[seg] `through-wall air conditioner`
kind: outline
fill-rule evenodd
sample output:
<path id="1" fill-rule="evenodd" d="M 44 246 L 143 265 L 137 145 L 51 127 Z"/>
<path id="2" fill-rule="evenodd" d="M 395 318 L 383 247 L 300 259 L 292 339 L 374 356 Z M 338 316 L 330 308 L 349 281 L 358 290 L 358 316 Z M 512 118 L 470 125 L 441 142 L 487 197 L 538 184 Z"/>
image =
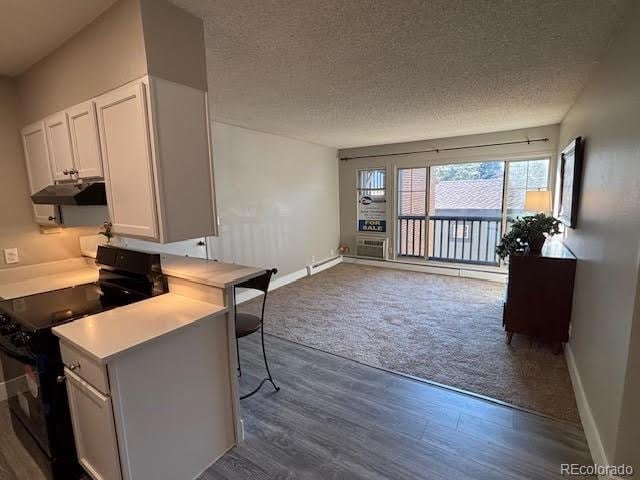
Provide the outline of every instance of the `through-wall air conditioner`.
<path id="1" fill-rule="evenodd" d="M 356 236 L 355 247 L 355 255 L 358 257 L 384 260 L 386 259 L 387 243 L 387 239 L 374 237 Z"/>

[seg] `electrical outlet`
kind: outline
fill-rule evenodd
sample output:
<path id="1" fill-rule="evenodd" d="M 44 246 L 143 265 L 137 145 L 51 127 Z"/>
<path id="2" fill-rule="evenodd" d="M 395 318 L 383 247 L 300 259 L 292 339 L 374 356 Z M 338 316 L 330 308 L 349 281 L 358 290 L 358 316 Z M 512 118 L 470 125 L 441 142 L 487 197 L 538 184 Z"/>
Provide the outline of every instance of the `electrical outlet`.
<path id="1" fill-rule="evenodd" d="M 334 256 L 335 252 L 336 251 L 332 248 L 330 251 L 330 256 Z"/>
<path id="2" fill-rule="evenodd" d="M 314 257 L 313 255 L 311 258 L 311 263 L 315 263 L 316 259 L 315 255 Z"/>
<path id="3" fill-rule="evenodd" d="M 12 264 L 19 263 L 19 256 L 18 249 L 16 248 L 7 248 L 9 249 L 4 249 L 4 256 L 6 264 Z"/>

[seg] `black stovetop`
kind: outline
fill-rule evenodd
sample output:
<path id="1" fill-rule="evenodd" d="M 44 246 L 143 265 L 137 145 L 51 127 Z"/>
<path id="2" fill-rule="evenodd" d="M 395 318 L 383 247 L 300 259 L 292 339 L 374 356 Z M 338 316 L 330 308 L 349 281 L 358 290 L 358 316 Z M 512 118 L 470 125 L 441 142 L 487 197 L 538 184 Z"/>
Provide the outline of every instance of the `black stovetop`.
<path id="1" fill-rule="evenodd" d="M 0 301 L 0 311 L 9 314 L 14 322 L 20 323 L 24 330 L 37 331 L 50 328 L 83 317 L 142 300 L 149 296 L 136 292 L 120 288 L 116 289 L 96 283 L 91 283 L 8 300 Z"/>

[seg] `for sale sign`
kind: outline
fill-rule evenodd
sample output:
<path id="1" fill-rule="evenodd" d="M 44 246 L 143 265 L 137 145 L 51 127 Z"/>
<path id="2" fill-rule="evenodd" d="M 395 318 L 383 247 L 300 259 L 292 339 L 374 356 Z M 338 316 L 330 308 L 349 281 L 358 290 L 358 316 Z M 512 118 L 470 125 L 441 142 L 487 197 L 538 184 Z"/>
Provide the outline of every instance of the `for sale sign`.
<path id="1" fill-rule="evenodd" d="M 358 230 L 365 232 L 377 232 L 381 233 L 386 232 L 386 200 L 384 197 L 372 196 L 361 194 L 358 203 Z"/>

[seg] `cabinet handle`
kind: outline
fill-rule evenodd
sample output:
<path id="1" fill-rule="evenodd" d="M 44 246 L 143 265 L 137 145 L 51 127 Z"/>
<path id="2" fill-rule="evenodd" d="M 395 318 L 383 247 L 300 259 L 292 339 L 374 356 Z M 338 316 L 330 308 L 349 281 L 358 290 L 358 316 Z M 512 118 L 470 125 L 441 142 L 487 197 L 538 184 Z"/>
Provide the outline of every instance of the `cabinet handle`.
<path id="1" fill-rule="evenodd" d="M 73 168 L 75 169 L 72 169 L 68 172 L 71 174 L 77 174 L 79 173 L 77 169 Z"/>
<path id="2" fill-rule="evenodd" d="M 68 365 L 65 365 L 67 369 L 71 370 L 69 371 L 74 371 L 80 368 L 80 364 L 79 362 L 66 366 Z"/>
<path id="3" fill-rule="evenodd" d="M 61 172 L 65 175 L 69 175 L 70 173 L 70 171 L 66 169 Z"/>
<path id="4" fill-rule="evenodd" d="M 60 384 L 64 383 L 66 380 L 66 376 L 62 375 L 61 375 L 56 378 L 56 382 Z"/>
<path id="5" fill-rule="evenodd" d="M 53 216 L 49 216 L 48 219 L 50 221 L 55 221 L 56 219 L 57 218 Z"/>

